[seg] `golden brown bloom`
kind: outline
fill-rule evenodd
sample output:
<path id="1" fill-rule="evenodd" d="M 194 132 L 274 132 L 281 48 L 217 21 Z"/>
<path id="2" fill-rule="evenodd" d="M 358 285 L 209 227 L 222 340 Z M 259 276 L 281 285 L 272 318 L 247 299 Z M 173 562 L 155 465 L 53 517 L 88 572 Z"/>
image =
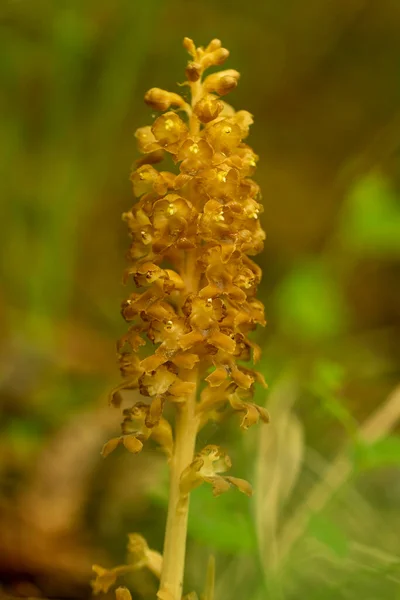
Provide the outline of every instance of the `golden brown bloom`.
<path id="1" fill-rule="evenodd" d="M 93 565 L 92 569 L 96 575 L 96 579 L 92 581 L 92 585 L 93 593 L 96 594 L 103 592 L 103 593 L 107 593 L 110 587 L 114 585 L 117 579 L 118 574 L 115 569 L 106 569 L 98 565 Z"/>
<path id="2" fill-rule="evenodd" d="M 129 541 L 127 546 L 128 554 L 127 564 L 121 565 L 110 569 L 106 569 L 98 565 L 93 565 L 92 569 L 96 576 L 91 583 L 94 594 L 105 593 L 114 585 L 119 577 L 141 569 L 147 569 L 151 572 L 159 579 L 161 574 L 162 564 L 162 555 L 154 550 L 150 549 L 145 539 L 140 535 L 135 533 L 128 536 Z M 116 588 L 116 600 L 130 600 L 130 595 L 128 590 L 124 587 Z"/>
<path id="3" fill-rule="evenodd" d="M 160 445 L 169 458 L 171 469 L 171 490 L 159 600 L 181 600 L 187 514 L 187 499 L 191 490 L 205 482 L 210 483 L 215 496 L 233 487 L 248 495 L 252 493 L 250 484 L 243 480 L 222 474 L 231 466 L 229 457 L 217 446 L 209 446 L 194 454 L 197 431 L 210 419 L 215 419 L 229 411 L 240 412 L 242 430 L 269 418 L 265 409 L 253 403 L 254 383 L 266 384 L 257 372 L 242 365 L 243 361 L 258 361 L 261 349 L 247 337 L 256 326 L 265 324 L 262 303 L 255 298 L 262 271 L 251 258 L 262 250 L 265 235 L 259 221 L 262 210 L 260 190 L 252 178 L 258 158 L 245 141 L 254 118 L 246 111 L 236 111 L 221 99 L 238 85 L 239 72 L 229 69 L 202 76 L 209 67 L 223 64 L 230 54 L 218 39 L 212 40 L 206 48 L 196 48 L 192 40 L 184 38 L 184 46 L 192 57 L 185 72 L 191 94 L 179 94 L 156 88 L 146 92 L 145 101 L 152 109 L 160 112 L 151 125 L 139 128 L 135 133 L 142 156 L 131 176 L 133 192 L 138 201 L 123 216 L 131 237 L 125 281 L 131 281 L 136 288 L 122 305 L 122 315 L 131 326 L 117 344 L 120 367 L 124 380 L 112 393 L 111 402 L 119 408 L 123 389 L 137 389 L 144 399 L 123 410 L 122 435 L 107 442 L 101 453 L 106 456 L 120 445 L 137 454 L 149 438 Z M 114 574 L 97 567 L 95 591 L 106 590 L 113 583 Z M 162 410 L 167 402 L 175 407 L 174 433 Z M 168 154 L 176 166 L 174 172 L 155 168 Z M 143 557 L 147 551 L 142 538 L 135 537 L 135 553 Z M 199 378 L 207 383 L 199 399 L 197 391 Z"/>
<path id="4" fill-rule="evenodd" d="M 181 475 L 180 486 L 182 494 L 186 495 L 204 482 L 208 482 L 212 485 L 214 497 L 229 490 L 232 485 L 248 496 L 252 496 L 252 489 L 249 483 L 245 480 L 229 476 L 219 475 L 231 467 L 231 459 L 218 446 L 210 445 L 204 448 L 195 458 L 193 462 L 189 465 Z"/>

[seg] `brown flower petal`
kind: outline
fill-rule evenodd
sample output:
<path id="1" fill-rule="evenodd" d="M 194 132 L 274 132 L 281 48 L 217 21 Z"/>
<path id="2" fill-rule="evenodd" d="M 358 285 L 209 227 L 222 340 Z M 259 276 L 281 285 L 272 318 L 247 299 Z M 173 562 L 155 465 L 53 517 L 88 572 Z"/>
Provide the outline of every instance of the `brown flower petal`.
<path id="1" fill-rule="evenodd" d="M 173 452 L 173 440 L 172 429 L 170 425 L 166 419 L 161 418 L 157 425 L 152 429 L 151 437 L 157 443 L 161 446 L 162 450 L 166 453 L 168 457 L 171 457 Z"/>
<path id="2" fill-rule="evenodd" d="M 168 360 L 164 353 L 156 353 L 146 358 L 139 363 L 144 372 L 147 373 L 154 371 L 160 366 Z"/>
<path id="3" fill-rule="evenodd" d="M 195 383 L 183 381 L 179 379 L 176 379 L 169 388 L 168 393 L 177 398 L 184 398 L 191 394 L 195 391 L 196 385 Z"/>
<path id="4" fill-rule="evenodd" d="M 194 345 L 197 343 L 201 342 L 203 339 L 203 335 L 198 331 L 193 331 L 189 333 L 184 335 L 183 335 L 179 342 L 179 346 L 183 349 L 189 349 Z"/>
<path id="5" fill-rule="evenodd" d="M 253 492 L 252 487 L 248 481 L 239 478 L 228 476 L 227 475 L 224 479 L 232 485 L 236 487 L 240 491 L 248 496 L 252 496 Z"/>
<path id="6" fill-rule="evenodd" d="M 231 375 L 232 379 L 239 387 L 247 389 L 251 386 L 254 380 L 251 376 L 243 372 L 244 371 L 240 368 L 234 367 L 231 371 Z"/>
<path id="7" fill-rule="evenodd" d="M 117 438 L 113 438 L 108 441 L 103 447 L 101 453 L 101 455 L 105 458 L 112 452 L 113 452 L 120 443 L 121 439 L 119 437 Z"/>
<path id="8" fill-rule="evenodd" d="M 159 424 L 162 414 L 165 401 L 165 397 L 161 396 L 156 396 L 152 401 L 149 407 L 148 411 L 146 415 L 145 422 L 146 427 L 152 428 Z"/>
<path id="9" fill-rule="evenodd" d="M 213 495 L 216 497 L 220 495 L 225 492 L 229 491 L 230 485 L 226 477 L 215 475 L 211 477 L 204 477 L 205 481 L 211 484 L 213 491 Z"/>
<path id="10" fill-rule="evenodd" d="M 178 368 L 190 370 L 200 361 L 199 356 L 195 354 L 178 352 L 171 360 Z"/>
<path id="11" fill-rule="evenodd" d="M 235 350 L 236 344 L 234 339 L 229 336 L 224 334 L 219 331 L 216 331 L 209 336 L 208 337 L 208 343 L 214 346 L 231 354 L 233 354 Z"/>
<path id="12" fill-rule="evenodd" d="M 223 367 L 217 367 L 212 373 L 208 375 L 205 379 L 209 384 L 212 387 L 217 387 L 219 386 L 226 380 L 227 376 L 227 372 L 225 368 Z"/>
<path id="13" fill-rule="evenodd" d="M 241 400 L 240 396 L 236 393 L 229 395 L 229 401 L 233 409 L 237 411 L 245 413 L 241 422 L 241 427 L 246 430 L 251 426 L 259 422 L 260 418 L 264 423 L 269 423 L 269 414 L 265 408 L 255 404 Z"/>
<path id="14" fill-rule="evenodd" d="M 141 451 L 143 447 L 143 443 L 139 440 L 133 435 L 124 435 L 126 436 L 122 436 L 122 442 L 125 448 L 130 452 L 135 454 L 140 452 Z"/>
<path id="15" fill-rule="evenodd" d="M 117 577 L 117 573 L 113 570 L 108 570 L 98 565 L 93 565 L 92 568 L 96 575 L 96 579 L 93 581 L 91 583 L 93 589 L 93 593 L 97 595 L 99 593 L 107 593 L 111 586 L 115 584 Z"/>

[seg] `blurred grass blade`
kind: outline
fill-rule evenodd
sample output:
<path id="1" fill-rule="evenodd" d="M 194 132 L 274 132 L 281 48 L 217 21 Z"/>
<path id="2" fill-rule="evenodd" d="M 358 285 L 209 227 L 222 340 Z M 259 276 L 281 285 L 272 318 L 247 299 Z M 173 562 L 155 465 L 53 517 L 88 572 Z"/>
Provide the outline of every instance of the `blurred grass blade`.
<path id="1" fill-rule="evenodd" d="M 330 465 L 321 479 L 311 490 L 292 517 L 285 525 L 280 536 L 279 545 L 279 562 L 283 561 L 289 554 L 296 541 L 305 533 L 311 516 L 316 513 L 321 512 L 336 491 L 347 481 L 353 470 L 353 463 L 348 457 L 348 452 L 346 448 Z M 359 430 L 359 439 L 369 444 L 373 444 L 392 430 L 400 419 L 400 385 L 390 395 L 385 403 L 369 418 L 365 422 Z"/>
<path id="2" fill-rule="evenodd" d="M 274 568 L 276 561 L 276 538 L 281 511 L 297 480 L 302 462 L 304 445 L 303 440 L 303 431 L 299 422 L 292 412 L 292 407 L 295 401 L 297 393 L 297 386 L 293 380 L 287 379 L 279 383 L 272 392 L 268 406 L 271 416 L 271 423 L 268 428 L 261 428 L 256 466 L 255 489 L 257 490 L 255 504 L 257 533 L 261 560 L 265 569 Z"/>
<path id="3" fill-rule="evenodd" d="M 214 600 L 215 576 L 215 556 L 211 555 L 208 562 L 205 590 L 201 600 Z"/>

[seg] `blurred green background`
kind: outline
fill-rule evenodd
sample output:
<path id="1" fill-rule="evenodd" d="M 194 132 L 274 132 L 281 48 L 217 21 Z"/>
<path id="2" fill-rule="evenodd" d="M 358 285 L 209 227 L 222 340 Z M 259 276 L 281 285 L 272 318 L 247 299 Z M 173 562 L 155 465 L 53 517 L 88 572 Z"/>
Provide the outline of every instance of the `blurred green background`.
<path id="1" fill-rule="evenodd" d="M 208 428 L 199 443 L 221 443 L 233 457 L 233 473 L 251 480 L 257 492 L 251 501 L 233 492 L 214 500 L 209 489 L 198 488 L 192 498 L 185 591 L 202 590 L 208 556 L 215 553 L 217 564 L 216 600 L 400 599 L 400 442 L 397 434 L 400 415 L 399 361 L 400 303 L 400 3 L 395 0 L 258 0 L 254 2 L 193 0 L 2 0 L 0 7 L 0 199 L 1 278 L 0 301 L 0 578 L 2 595 L 87 598 L 93 561 L 109 567 L 124 559 L 128 531 L 141 531 L 156 550 L 161 550 L 166 511 L 166 468 L 164 459 L 154 447 L 134 458 L 119 450 L 104 462 L 99 453 L 103 442 L 118 431 L 119 415 L 107 406 L 107 391 L 119 381 L 114 342 L 125 329 L 118 308 L 127 291 L 121 282 L 128 236 L 120 215 L 132 205 L 129 171 L 137 155 L 132 132 L 152 119 L 142 99 L 146 89 L 155 86 L 177 91 L 187 58 L 180 42 L 186 34 L 201 46 L 217 36 L 232 53 L 227 65 L 243 73 L 239 87 L 228 99 L 237 108 L 247 109 L 256 117 L 250 141 L 260 158 L 257 178 L 264 195 L 265 252 L 257 259 L 264 273 L 259 295 L 265 303 L 269 326 L 256 334 L 264 350 L 260 368 L 269 382 L 269 393 L 258 392 L 258 401 L 270 407 L 272 424 L 241 433 L 236 420 Z M 135 599 L 154 598 L 155 582 L 148 574 L 125 579 Z"/>

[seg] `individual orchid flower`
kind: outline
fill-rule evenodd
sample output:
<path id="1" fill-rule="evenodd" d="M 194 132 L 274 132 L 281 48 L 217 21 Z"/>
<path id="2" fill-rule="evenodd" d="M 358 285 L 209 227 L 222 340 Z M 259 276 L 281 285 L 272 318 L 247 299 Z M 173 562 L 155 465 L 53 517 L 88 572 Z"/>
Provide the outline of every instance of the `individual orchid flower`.
<path id="1" fill-rule="evenodd" d="M 248 496 L 252 496 L 252 489 L 250 484 L 244 480 L 235 477 L 220 475 L 231 468 L 231 461 L 228 455 L 223 452 L 218 446 L 212 445 L 208 445 L 200 452 L 196 456 L 192 462 L 183 472 L 180 479 L 180 487 L 181 493 L 185 496 L 198 486 L 205 482 L 211 484 L 214 496 L 218 496 L 227 491 L 232 487 L 236 487 L 240 491 Z"/>
<path id="2" fill-rule="evenodd" d="M 173 440 L 171 427 L 167 420 L 162 417 L 163 399 L 158 397 L 150 404 L 146 404 L 139 402 L 130 408 L 123 411 L 124 417 L 121 427 L 122 431 L 122 435 L 111 439 L 103 446 L 102 453 L 103 457 L 107 456 L 117 448 L 117 446 L 122 445 L 131 453 L 136 454 L 142 450 L 143 446 L 143 442 L 152 437 L 162 448 L 167 455 L 171 456 L 173 448 Z"/>
<path id="3" fill-rule="evenodd" d="M 128 549 L 127 563 L 110 569 L 106 569 L 98 565 L 93 565 L 92 569 L 96 575 L 95 579 L 91 581 L 93 592 L 96 595 L 100 593 L 107 593 L 111 587 L 115 584 L 118 578 L 130 573 L 146 568 L 151 572 L 159 579 L 161 574 L 162 564 L 162 555 L 157 551 L 150 549 L 146 541 L 141 535 L 135 533 L 128 535 L 128 540 L 127 551 Z M 131 600 L 130 592 L 126 588 L 122 586 L 116 589 L 116 600 Z"/>

